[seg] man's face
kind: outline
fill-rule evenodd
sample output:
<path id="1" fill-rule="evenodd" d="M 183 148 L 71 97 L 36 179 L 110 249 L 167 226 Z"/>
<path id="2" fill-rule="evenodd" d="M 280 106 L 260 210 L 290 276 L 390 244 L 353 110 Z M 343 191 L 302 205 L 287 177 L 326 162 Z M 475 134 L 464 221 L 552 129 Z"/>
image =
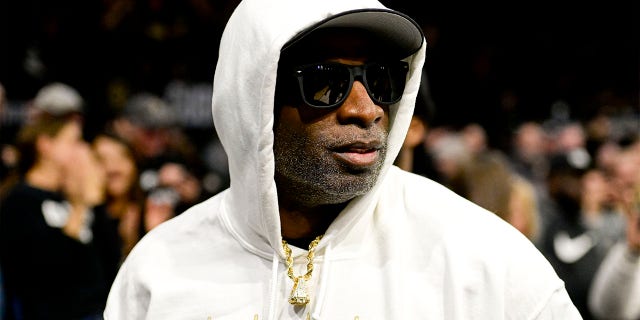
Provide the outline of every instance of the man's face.
<path id="1" fill-rule="evenodd" d="M 378 177 L 384 161 L 389 127 L 389 107 L 375 104 L 371 99 L 362 83 L 356 79 L 345 101 L 336 107 L 328 108 L 314 108 L 302 102 L 288 103 L 276 107 L 274 131 L 275 177 L 280 197 L 285 197 L 302 205 L 308 206 L 343 203 L 367 192 L 373 187 Z M 321 47 L 327 50 L 319 56 L 317 50 L 307 59 L 296 57 L 302 64 L 316 62 L 336 62 L 347 65 L 361 65 L 370 60 L 368 55 L 361 53 L 368 52 L 366 43 L 360 43 L 360 38 L 350 39 L 346 36 L 342 39 L 332 38 Z M 287 86 L 285 95 L 299 97 L 288 101 L 301 101 L 298 86 Z"/>

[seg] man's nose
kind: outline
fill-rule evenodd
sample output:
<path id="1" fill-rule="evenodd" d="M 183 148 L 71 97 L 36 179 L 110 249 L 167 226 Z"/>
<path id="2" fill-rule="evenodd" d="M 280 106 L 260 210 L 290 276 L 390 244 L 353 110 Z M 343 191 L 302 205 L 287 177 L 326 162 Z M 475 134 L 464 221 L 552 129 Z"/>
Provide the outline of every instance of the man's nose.
<path id="1" fill-rule="evenodd" d="M 347 98 L 338 110 L 338 120 L 344 124 L 354 123 L 362 127 L 369 127 L 379 122 L 384 116 L 384 111 L 383 107 L 375 104 L 369 96 L 363 84 L 359 81 L 354 81 L 352 88 Z"/>

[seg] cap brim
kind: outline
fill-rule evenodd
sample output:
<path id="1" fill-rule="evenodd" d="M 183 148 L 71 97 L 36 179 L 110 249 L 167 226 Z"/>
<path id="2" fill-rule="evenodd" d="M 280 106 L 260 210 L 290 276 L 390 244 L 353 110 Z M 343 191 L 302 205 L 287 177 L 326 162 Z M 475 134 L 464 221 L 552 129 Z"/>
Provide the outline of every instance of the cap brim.
<path id="1" fill-rule="evenodd" d="M 325 19 L 305 29 L 294 37 L 283 46 L 282 51 L 286 50 L 317 30 L 328 28 L 349 28 L 363 30 L 369 33 L 381 42 L 381 44 L 394 55 L 404 58 L 411 55 L 419 50 L 423 43 L 424 36 L 420 27 L 415 21 L 405 14 L 395 11 L 387 9 L 372 9 L 370 8 L 347 11 Z"/>

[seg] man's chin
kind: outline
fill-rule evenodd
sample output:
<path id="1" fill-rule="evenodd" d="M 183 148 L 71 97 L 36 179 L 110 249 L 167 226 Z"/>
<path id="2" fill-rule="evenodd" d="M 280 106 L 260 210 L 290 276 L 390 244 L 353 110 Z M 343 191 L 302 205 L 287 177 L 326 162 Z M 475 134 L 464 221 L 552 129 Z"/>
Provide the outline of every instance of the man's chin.
<path id="1" fill-rule="evenodd" d="M 377 171 L 373 172 L 371 170 L 367 170 L 367 172 L 356 175 L 342 176 L 333 180 L 333 182 L 326 185 L 324 189 L 324 192 L 328 201 L 334 200 L 331 203 L 341 203 L 365 194 L 371 190 L 375 184 L 377 177 Z"/>

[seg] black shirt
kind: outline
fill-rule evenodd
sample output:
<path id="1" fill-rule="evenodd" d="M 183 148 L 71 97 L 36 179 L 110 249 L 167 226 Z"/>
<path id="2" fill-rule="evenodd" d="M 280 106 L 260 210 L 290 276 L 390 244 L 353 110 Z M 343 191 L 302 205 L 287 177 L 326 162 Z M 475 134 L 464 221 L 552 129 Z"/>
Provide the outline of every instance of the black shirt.
<path id="1" fill-rule="evenodd" d="M 93 210 L 89 235 L 82 241 L 70 237 L 63 233 L 62 228 L 66 222 L 64 199 L 60 194 L 40 189 L 21 183 L 14 187 L 0 205 L 0 265 L 8 310 L 8 319 L 21 316 L 25 319 L 77 319 L 102 313 L 116 266 L 113 253 L 118 244 L 113 242 L 117 234 L 112 225 L 107 225 L 104 210 Z"/>

